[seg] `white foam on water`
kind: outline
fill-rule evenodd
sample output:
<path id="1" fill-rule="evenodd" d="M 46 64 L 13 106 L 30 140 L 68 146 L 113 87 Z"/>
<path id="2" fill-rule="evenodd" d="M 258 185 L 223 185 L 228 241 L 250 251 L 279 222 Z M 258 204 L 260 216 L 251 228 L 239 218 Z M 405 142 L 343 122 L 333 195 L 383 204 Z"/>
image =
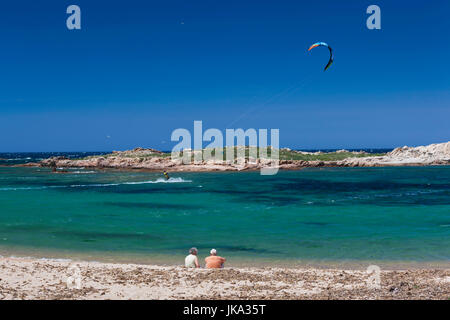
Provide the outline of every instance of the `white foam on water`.
<path id="1" fill-rule="evenodd" d="M 108 184 L 81 184 L 77 185 L 61 186 L 64 187 L 72 188 L 85 187 L 100 187 L 117 186 L 121 184 L 117 183 L 110 183 Z"/>
<path id="2" fill-rule="evenodd" d="M 26 160 L 30 160 L 33 158 L 29 157 L 25 157 L 27 158 L 15 158 L 3 159 L 1 160 L 8 161 L 15 161 Z"/>
<path id="3" fill-rule="evenodd" d="M 10 255 L 7 257 L 14 259 L 36 259 L 40 261 L 50 261 L 59 262 L 71 262 L 74 260 L 67 258 L 48 258 L 44 257 L 38 258 L 30 256 L 22 256 Z M 0 258 L 4 258 L 5 257 L 0 255 Z"/>
<path id="4" fill-rule="evenodd" d="M 54 188 L 68 188 L 91 187 L 106 187 L 124 185 L 137 185 L 144 184 L 167 183 L 189 183 L 193 181 L 189 180 L 185 180 L 179 177 L 177 178 L 171 178 L 167 180 L 163 178 L 160 178 L 156 180 L 131 182 L 114 183 L 96 184 L 80 184 L 64 186 L 51 186 L 29 187 L 12 187 L 0 188 L 0 191 L 6 191 L 29 190 L 38 190 Z"/>
<path id="5" fill-rule="evenodd" d="M 170 178 L 167 180 L 163 178 L 160 178 L 155 181 L 151 181 L 133 182 L 128 182 L 122 184 L 144 184 L 163 183 L 186 183 L 193 182 L 190 180 L 184 180 L 183 178 L 177 177 L 179 178 Z"/>
<path id="6" fill-rule="evenodd" d="M 65 187 L 63 186 L 43 186 L 39 187 L 10 187 L 0 188 L 0 191 L 10 191 L 27 190 L 40 190 L 50 188 Z"/>
<path id="7" fill-rule="evenodd" d="M 68 173 L 72 174 L 94 174 L 98 172 L 95 171 L 72 171 Z"/>
<path id="8" fill-rule="evenodd" d="M 48 258 L 42 257 L 44 258 L 40 258 L 37 260 L 44 261 L 48 261 L 52 262 L 50 261 L 61 262 L 69 262 L 73 261 L 72 259 L 64 258 Z"/>

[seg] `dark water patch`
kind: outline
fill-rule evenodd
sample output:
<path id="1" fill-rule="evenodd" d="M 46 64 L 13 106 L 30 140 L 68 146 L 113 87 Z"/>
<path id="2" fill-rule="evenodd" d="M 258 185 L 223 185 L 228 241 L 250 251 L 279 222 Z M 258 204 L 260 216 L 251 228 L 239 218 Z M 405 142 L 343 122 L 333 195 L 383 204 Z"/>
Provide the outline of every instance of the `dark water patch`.
<path id="1" fill-rule="evenodd" d="M 162 238 L 160 237 L 143 233 L 128 233 L 106 232 L 73 231 L 65 230 L 38 224 L 29 224 L 23 225 L 0 226 L 0 230 L 7 232 L 25 232 L 32 233 L 49 234 L 65 238 L 71 238 L 73 237 L 91 240 L 98 240 L 119 239 L 127 240 L 131 239 L 140 240 L 158 240 Z"/>
<path id="2" fill-rule="evenodd" d="M 302 241 L 300 241 L 299 240 L 298 245 L 304 248 L 322 248 L 326 245 L 320 241 L 306 240 Z"/>
<path id="3" fill-rule="evenodd" d="M 2 225 L 0 226 L 0 230 L 4 231 L 4 232 L 8 231 L 21 232 L 41 232 L 45 231 L 54 230 L 54 228 L 50 228 L 47 226 L 39 224 L 16 224 L 14 225 Z"/>
<path id="4" fill-rule="evenodd" d="M 369 196 L 365 195 L 342 197 L 342 195 L 328 195 L 332 198 L 337 200 L 331 200 L 314 199 L 303 205 L 306 206 L 323 207 L 327 207 L 331 208 L 335 207 L 352 206 L 358 206 L 360 205 L 378 207 L 407 207 L 430 206 L 435 206 L 450 205 L 450 193 L 446 192 L 440 194 L 436 193 L 432 195 L 428 194 L 406 195 L 407 194 L 387 195 L 382 196 L 378 195 Z"/>
<path id="5" fill-rule="evenodd" d="M 298 191 L 306 193 L 329 192 L 339 193 L 346 192 L 362 192 L 394 190 L 415 190 L 419 189 L 434 190 L 450 189 L 450 184 L 435 184 L 413 183 L 406 183 L 387 181 L 376 180 L 374 181 L 354 181 L 350 182 L 346 181 L 339 181 L 304 179 L 300 179 L 296 182 L 286 183 L 277 183 L 273 184 L 273 189 L 277 191 Z"/>
<path id="6" fill-rule="evenodd" d="M 227 245 L 223 246 L 215 246 L 228 251 L 237 252 L 245 252 L 263 254 L 275 254 L 280 253 L 282 252 L 267 249 L 261 248 L 255 248 L 240 246 L 232 246 Z"/>
<path id="7" fill-rule="evenodd" d="M 450 205 L 450 201 L 448 198 L 444 199 L 428 199 L 422 198 L 424 199 L 410 199 L 392 200 L 362 201 L 358 203 L 361 204 L 382 207 L 405 206 L 407 207 L 414 206 L 435 206 Z"/>
<path id="8" fill-rule="evenodd" d="M 407 191 L 403 190 L 402 192 L 391 194 L 377 194 L 369 196 L 365 195 L 361 195 L 360 197 L 355 197 L 351 200 L 357 204 L 377 206 L 415 206 L 450 205 L 450 191 L 442 190 L 436 190 L 432 191 L 428 190 L 412 190 Z"/>
<path id="9" fill-rule="evenodd" d="M 353 206 L 364 205 L 376 207 L 403 207 L 426 206 L 435 206 L 450 205 L 450 201 L 447 199 L 419 199 L 411 200 L 403 199 L 401 200 L 397 199 L 389 200 L 383 199 L 385 200 L 351 200 L 330 202 L 322 201 L 315 201 L 311 204 L 305 204 L 305 206 L 324 207 L 332 208 Z"/>
<path id="10" fill-rule="evenodd" d="M 223 251 L 236 252 L 242 252 L 260 254 L 280 254 L 283 252 L 262 248 L 256 248 L 241 246 L 240 246 L 217 244 L 206 245 L 202 244 L 201 246 L 197 246 L 197 249 L 202 252 L 209 252 L 212 248 L 216 248 L 218 251 L 218 255 L 220 255 L 220 251 L 225 250 Z M 186 252 L 186 247 L 176 247 L 175 249 L 185 250 Z"/>
<path id="11" fill-rule="evenodd" d="M 105 214 L 100 214 L 97 216 L 108 217 L 118 217 L 121 215 L 119 214 L 107 213 Z"/>
<path id="12" fill-rule="evenodd" d="M 300 199 L 298 198 L 286 196 L 264 195 L 244 195 L 246 196 L 239 197 L 236 201 L 238 202 L 247 203 L 251 202 L 270 205 L 275 206 L 286 206 L 298 203 Z"/>
<path id="13" fill-rule="evenodd" d="M 302 222 L 302 224 L 306 225 L 317 226 L 321 226 L 319 227 L 331 225 L 330 223 L 320 222 Z"/>
<path id="14" fill-rule="evenodd" d="M 241 189 L 234 187 L 235 188 L 231 187 L 226 188 L 227 187 L 220 189 L 211 189 L 207 190 L 208 193 L 223 194 L 237 195 L 248 194 L 264 194 L 268 192 L 268 191 L 261 190 L 257 190 Z"/>
<path id="15" fill-rule="evenodd" d="M 140 233 L 127 233 L 105 232 L 100 232 L 78 231 L 71 231 L 65 230 L 63 231 L 55 231 L 51 232 L 51 233 L 60 237 L 73 238 L 73 237 L 78 238 L 85 240 L 95 241 L 98 240 L 111 240 L 115 239 L 122 240 L 120 239 L 127 240 L 160 240 L 161 237 L 148 234 Z"/>
<path id="16" fill-rule="evenodd" d="M 144 203 L 136 202 L 105 202 L 101 205 L 106 205 L 119 207 L 124 208 L 133 208 L 156 209 L 175 209 L 182 210 L 195 209 L 199 209 L 204 208 L 203 206 L 187 204 L 178 204 L 162 203 L 148 202 Z"/>

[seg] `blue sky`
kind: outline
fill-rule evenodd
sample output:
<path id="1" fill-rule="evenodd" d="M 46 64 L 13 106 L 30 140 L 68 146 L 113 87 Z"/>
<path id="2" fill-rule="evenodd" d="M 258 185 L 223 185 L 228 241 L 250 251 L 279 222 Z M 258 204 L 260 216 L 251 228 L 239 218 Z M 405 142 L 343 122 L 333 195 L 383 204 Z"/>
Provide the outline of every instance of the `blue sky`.
<path id="1" fill-rule="evenodd" d="M 2 4 L 0 12 L 0 151 L 91 151 L 129 149 L 139 146 L 170 150 L 175 143 L 170 141 L 171 132 L 177 128 L 193 129 L 193 120 L 202 120 L 204 128 L 280 128 L 280 146 L 295 148 L 335 148 L 390 147 L 450 141 L 450 80 L 449 1 L 245 1 L 241 0 L 143 1 L 61 1 L 15 1 Z M 80 5 L 82 13 L 82 30 L 69 31 L 66 27 L 66 7 L 72 4 Z M 372 3 L 381 7 L 382 30 L 368 30 L 366 9 Z M 335 62 L 326 73 L 322 71 L 329 57 L 326 48 L 317 48 L 308 53 L 307 48 L 316 41 L 328 42 L 334 48 Z"/>

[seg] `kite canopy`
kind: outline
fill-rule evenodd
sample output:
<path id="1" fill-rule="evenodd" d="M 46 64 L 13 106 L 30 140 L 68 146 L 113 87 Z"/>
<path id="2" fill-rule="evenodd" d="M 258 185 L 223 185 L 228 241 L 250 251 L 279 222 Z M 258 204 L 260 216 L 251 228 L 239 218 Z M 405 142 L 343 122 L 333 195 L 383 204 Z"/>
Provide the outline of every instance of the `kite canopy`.
<path id="1" fill-rule="evenodd" d="M 330 67 L 333 62 L 333 57 L 332 48 L 326 43 L 322 42 L 318 42 L 311 45 L 311 47 L 307 50 L 309 51 L 314 48 L 321 46 L 324 46 L 328 48 L 330 53 L 330 58 L 327 64 L 324 69 L 325 72 L 329 67 Z"/>

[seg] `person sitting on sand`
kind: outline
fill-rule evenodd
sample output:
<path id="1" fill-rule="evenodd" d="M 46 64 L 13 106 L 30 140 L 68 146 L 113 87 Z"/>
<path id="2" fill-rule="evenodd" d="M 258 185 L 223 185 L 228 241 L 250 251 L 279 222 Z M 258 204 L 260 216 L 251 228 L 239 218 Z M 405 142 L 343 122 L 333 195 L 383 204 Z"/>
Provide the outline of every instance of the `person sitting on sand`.
<path id="1" fill-rule="evenodd" d="M 212 249 L 210 252 L 210 256 L 205 258 L 206 266 L 206 268 L 223 268 L 226 260 L 225 258 L 218 256 L 217 257 L 217 253 L 216 249 Z"/>
<path id="2" fill-rule="evenodd" d="M 190 268 L 200 268 L 200 267 L 197 256 L 198 252 L 197 248 L 194 247 L 189 250 L 189 254 L 185 259 L 185 267 Z"/>

